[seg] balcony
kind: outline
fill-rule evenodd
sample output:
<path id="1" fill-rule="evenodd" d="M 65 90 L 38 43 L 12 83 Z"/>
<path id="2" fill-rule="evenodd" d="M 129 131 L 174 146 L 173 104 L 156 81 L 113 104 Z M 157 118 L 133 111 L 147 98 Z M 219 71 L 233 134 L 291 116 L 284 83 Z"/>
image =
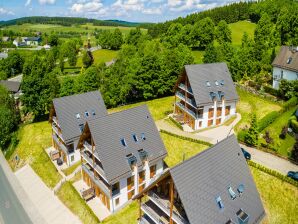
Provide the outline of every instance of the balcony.
<path id="1" fill-rule="evenodd" d="M 68 149 L 63 143 L 62 144 L 54 133 L 52 136 L 52 137 L 55 142 L 63 152 L 67 155 L 68 155 L 68 154 L 73 152 L 73 150 Z"/>
<path id="2" fill-rule="evenodd" d="M 92 154 L 90 152 L 85 150 L 85 152 L 84 150 L 81 154 L 82 156 L 85 160 L 87 162 L 96 170 L 98 174 L 102 176 L 105 180 L 106 179 L 105 176 L 105 174 L 101 166 L 101 164 L 99 164 L 96 160 L 96 158 L 94 162 L 95 162 L 94 167 L 93 164 Z"/>
<path id="3" fill-rule="evenodd" d="M 138 223 L 141 224 L 155 224 L 154 220 L 153 222 L 152 220 L 149 216 L 145 214 L 145 215 L 142 216 Z"/>
<path id="4" fill-rule="evenodd" d="M 53 115 L 53 120 L 58 127 L 60 127 L 60 126 L 56 117 L 54 116 Z"/>
<path id="5" fill-rule="evenodd" d="M 181 83 L 177 86 L 179 86 L 179 88 L 191 94 L 193 94 L 192 89 L 190 87 L 186 88 L 185 84 Z"/>
<path id="6" fill-rule="evenodd" d="M 165 198 L 162 197 L 155 193 L 156 192 L 151 191 L 148 195 L 149 195 L 149 199 L 163 211 L 169 216 L 170 216 L 170 203 L 169 199 Z M 174 221 L 178 224 L 185 224 L 189 223 L 178 211 L 176 207 L 181 206 L 177 204 L 174 204 L 173 209 L 173 213 L 172 217 Z"/>
<path id="7" fill-rule="evenodd" d="M 52 123 L 52 128 L 57 135 L 64 141 L 63 138 L 61 131 L 58 129 L 59 128 L 55 126 L 55 123 Z"/>
<path id="8" fill-rule="evenodd" d="M 177 91 L 176 94 L 177 97 L 184 101 L 191 106 L 196 109 L 197 108 L 195 102 L 195 100 L 193 99 L 186 98 L 184 97 L 186 96 L 181 93 Z"/>
<path id="9" fill-rule="evenodd" d="M 91 179 L 106 195 L 106 196 L 110 197 L 110 190 L 102 180 L 94 176 L 94 174 L 92 170 L 91 166 L 90 166 L 83 164 L 82 163 L 82 168 L 83 170 Z"/>
<path id="10" fill-rule="evenodd" d="M 91 144 L 90 144 L 86 141 L 84 141 L 84 147 L 89 151 L 92 153 L 92 148 Z"/>
<path id="11" fill-rule="evenodd" d="M 180 102 L 176 102 L 176 104 L 178 107 L 186 112 L 195 119 L 201 118 L 198 116 L 196 116 L 195 112 L 194 112 L 191 110 L 187 108 L 181 103 Z"/>
<path id="12" fill-rule="evenodd" d="M 142 204 L 141 207 L 142 210 L 154 223 L 159 224 L 167 224 L 169 223 L 168 219 L 169 219 L 153 202 L 149 201 L 146 201 L 148 202 Z"/>

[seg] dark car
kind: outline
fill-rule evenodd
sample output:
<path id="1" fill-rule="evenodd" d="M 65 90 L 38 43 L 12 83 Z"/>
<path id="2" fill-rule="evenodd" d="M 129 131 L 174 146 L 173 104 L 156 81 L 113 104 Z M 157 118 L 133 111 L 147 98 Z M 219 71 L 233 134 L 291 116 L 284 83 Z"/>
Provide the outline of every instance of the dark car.
<path id="1" fill-rule="evenodd" d="M 241 148 L 243 154 L 246 160 L 251 160 L 251 154 L 248 152 L 243 148 Z"/>
<path id="2" fill-rule="evenodd" d="M 287 175 L 289 177 L 297 181 L 298 181 L 298 172 L 293 171 L 289 171 Z"/>

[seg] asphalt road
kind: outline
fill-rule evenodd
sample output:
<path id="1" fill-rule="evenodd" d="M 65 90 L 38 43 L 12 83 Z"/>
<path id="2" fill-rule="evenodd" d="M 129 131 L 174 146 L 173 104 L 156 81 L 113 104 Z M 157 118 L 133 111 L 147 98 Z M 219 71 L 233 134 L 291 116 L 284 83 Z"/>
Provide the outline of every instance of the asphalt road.
<path id="1" fill-rule="evenodd" d="M 2 166 L 0 166 L 0 223 L 7 224 L 29 224 L 33 222 L 31 220 L 25 211 L 15 193 L 2 168 Z"/>

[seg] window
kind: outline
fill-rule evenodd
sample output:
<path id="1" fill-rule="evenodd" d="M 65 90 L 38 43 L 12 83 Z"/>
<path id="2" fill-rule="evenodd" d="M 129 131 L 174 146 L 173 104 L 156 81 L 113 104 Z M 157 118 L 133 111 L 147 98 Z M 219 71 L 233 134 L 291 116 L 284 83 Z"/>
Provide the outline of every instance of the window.
<path id="1" fill-rule="evenodd" d="M 224 80 L 221 80 L 220 83 L 222 87 L 224 84 Z"/>
<path id="2" fill-rule="evenodd" d="M 123 146 L 126 147 L 127 145 L 125 138 L 122 138 L 120 141 Z"/>
<path id="3" fill-rule="evenodd" d="M 232 200 L 233 198 L 233 201 L 236 197 L 236 193 L 233 191 L 232 187 L 229 187 L 228 190 L 229 193 Z"/>
<path id="4" fill-rule="evenodd" d="M 223 203 L 220 196 L 219 195 L 216 199 L 216 202 L 220 210 L 222 210 L 224 207 Z"/>
<path id="5" fill-rule="evenodd" d="M 92 110 L 91 112 L 94 117 L 96 115 L 95 110 Z"/>
<path id="6" fill-rule="evenodd" d="M 216 79 L 215 84 L 217 86 L 219 86 L 219 83 Z"/>
<path id="7" fill-rule="evenodd" d="M 283 71 L 281 71 L 281 79 L 283 79 Z"/>
<path id="8" fill-rule="evenodd" d="M 74 155 L 72 155 L 71 158 L 71 162 L 75 161 L 74 160 Z"/>
<path id="9" fill-rule="evenodd" d="M 117 198 L 116 200 L 115 198 L 115 203 L 117 207 L 119 204 L 120 198 Z"/>
<path id="10" fill-rule="evenodd" d="M 206 85 L 207 87 L 211 87 L 211 85 L 209 81 L 206 81 Z"/>
<path id="11" fill-rule="evenodd" d="M 126 156 L 126 157 L 130 166 L 132 166 L 136 164 L 137 162 L 137 158 L 131 153 L 127 155 Z"/>
<path id="12" fill-rule="evenodd" d="M 133 134 L 132 136 L 134 141 L 137 142 L 138 142 L 138 138 L 137 138 L 136 134 Z"/>
<path id="13" fill-rule="evenodd" d="M 84 115 L 85 113 L 85 117 L 89 117 L 89 112 L 87 111 L 85 111 Z"/>
<path id="14" fill-rule="evenodd" d="M 229 219 L 226 223 L 227 224 L 234 224 L 236 223 L 232 221 L 234 220 Z"/>
<path id="15" fill-rule="evenodd" d="M 146 140 L 145 134 L 143 133 L 141 133 L 141 138 L 142 140 Z"/>
<path id="16" fill-rule="evenodd" d="M 143 160 L 147 159 L 148 155 L 148 153 L 143 149 L 139 149 L 138 152 L 141 159 Z"/>
<path id="17" fill-rule="evenodd" d="M 83 132 L 84 128 L 84 124 L 80 124 L 79 126 L 81 134 Z"/>
<path id="18" fill-rule="evenodd" d="M 120 194 L 120 185 L 118 181 L 116 184 L 112 185 L 112 196 L 114 196 L 118 194 L 119 192 Z"/>
<path id="19" fill-rule="evenodd" d="M 132 177 L 127 178 L 127 187 L 128 191 L 132 189 L 133 187 L 134 189 L 134 176 L 130 176 Z"/>
<path id="20" fill-rule="evenodd" d="M 240 184 L 237 189 L 238 193 L 241 194 L 244 192 L 244 185 L 242 184 Z"/>
<path id="21" fill-rule="evenodd" d="M 292 60 L 292 57 L 289 57 L 287 61 L 287 64 L 290 64 Z"/>
<path id="22" fill-rule="evenodd" d="M 76 115 L 77 120 L 78 119 L 80 119 L 80 114 L 78 112 Z"/>
<path id="23" fill-rule="evenodd" d="M 241 208 L 236 214 L 237 215 L 239 224 L 247 224 L 249 220 L 249 215 L 245 213 Z"/>
<path id="24" fill-rule="evenodd" d="M 150 178 L 153 178 L 156 174 L 156 165 L 154 165 L 150 167 Z"/>

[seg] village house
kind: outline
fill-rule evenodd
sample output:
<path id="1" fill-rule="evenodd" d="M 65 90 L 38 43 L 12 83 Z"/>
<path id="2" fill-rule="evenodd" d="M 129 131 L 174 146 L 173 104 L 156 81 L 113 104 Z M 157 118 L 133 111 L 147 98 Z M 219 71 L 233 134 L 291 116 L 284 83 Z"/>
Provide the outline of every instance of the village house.
<path id="1" fill-rule="evenodd" d="M 278 89 L 281 80 L 284 79 L 289 81 L 294 80 L 298 80 L 298 47 L 294 47 L 282 46 L 279 53 L 275 58 L 272 64 L 273 68 L 273 88 Z"/>
<path id="2" fill-rule="evenodd" d="M 14 98 L 15 100 L 19 99 L 19 98 L 22 93 L 20 88 L 21 82 L 16 81 L 0 80 L 0 85 L 4 86 L 8 91 Z"/>
<path id="3" fill-rule="evenodd" d="M 6 36 L 3 36 L 2 39 L 3 42 L 7 42 L 10 41 L 10 37 Z"/>
<path id="4" fill-rule="evenodd" d="M 146 105 L 110 114 L 106 116 L 95 119 L 89 120 L 86 123 L 77 148 L 81 149 L 82 171 L 82 175 L 83 181 L 90 187 L 84 192 L 93 192 L 94 196 L 98 197 L 111 214 L 127 204 L 133 196 L 139 193 L 163 172 L 164 168 L 164 164 L 163 160 L 167 154 L 165 147 L 152 117 Z M 84 195 L 89 198 L 90 194 L 87 195 L 82 192 L 83 199 Z"/>
<path id="5" fill-rule="evenodd" d="M 208 64 L 186 65 L 176 84 L 175 90 L 174 117 L 179 123 L 186 124 L 194 130 L 200 129 L 221 124 L 232 116 L 236 114 L 236 105 L 238 98 L 235 87 L 226 63 L 211 63 L 213 64 Z"/>
<path id="6" fill-rule="evenodd" d="M 261 222 L 265 215 L 261 199 L 245 159 L 235 136 L 231 135 L 217 144 L 172 168 L 165 170 L 163 174 L 132 199 L 139 201 L 139 216 L 138 220 L 140 224 L 146 223 L 193 224 L 216 224 L 220 223 L 231 224 L 257 224 Z"/>
<path id="7" fill-rule="evenodd" d="M 41 42 L 41 37 L 23 37 L 19 38 L 16 38 L 13 42 L 13 43 L 16 47 L 27 46 L 39 46 L 39 45 Z"/>
<path id="8" fill-rule="evenodd" d="M 57 155 L 57 153 L 68 166 L 72 165 L 80 160 L 80 152 L 77 148 L 78 141 L 83 130 L 85 122 L 89 120 L 101 117 L 107 115 L 107 111 L 103 100 L 101 95 L 99 91 L 91 92 L 58 98 L 53 100 L 53 105 L 50 112 L 50 116 L 49 120 L 52 125 L 52 145 L 56 153 L 52 152 L 52 155 Z"/>

